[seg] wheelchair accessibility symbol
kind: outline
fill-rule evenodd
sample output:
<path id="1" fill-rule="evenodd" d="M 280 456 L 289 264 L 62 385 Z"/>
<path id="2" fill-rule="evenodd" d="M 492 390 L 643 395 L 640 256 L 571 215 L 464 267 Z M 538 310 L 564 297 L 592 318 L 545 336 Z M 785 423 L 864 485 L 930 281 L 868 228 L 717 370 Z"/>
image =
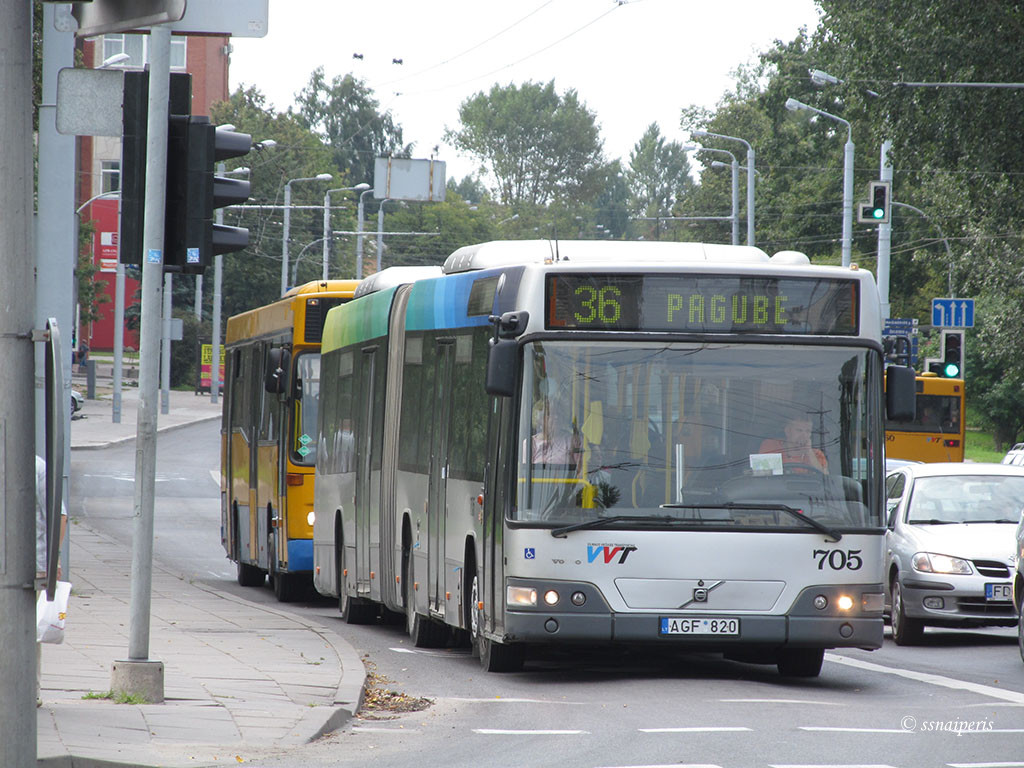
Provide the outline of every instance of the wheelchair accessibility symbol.
<path id="1" fill-rule="evenodd" d="M 528 560 L 532 560 L 536 558 L 535 548 L 524 548 L 524 558 Z"/>

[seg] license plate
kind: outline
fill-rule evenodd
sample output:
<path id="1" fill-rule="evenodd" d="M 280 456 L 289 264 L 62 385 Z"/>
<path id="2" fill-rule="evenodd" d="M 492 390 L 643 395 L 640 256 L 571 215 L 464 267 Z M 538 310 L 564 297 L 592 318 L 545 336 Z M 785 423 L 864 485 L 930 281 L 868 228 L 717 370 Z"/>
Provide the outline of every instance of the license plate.
<path id="1" fill-rule="evenodd" d="M 665 635 L 738 635 L 740 627 L 739 619 L 735 618 L 705 617 L 661 617 L 660 634 Z"/>
<path id="2" fill-rule="evenodd" d="M 986 600 L 993 601 L 1008 601 L 1012 600 L 1012 584 L 1008 582 L 1004 583 L 987 583 L 985 586 Z"/>

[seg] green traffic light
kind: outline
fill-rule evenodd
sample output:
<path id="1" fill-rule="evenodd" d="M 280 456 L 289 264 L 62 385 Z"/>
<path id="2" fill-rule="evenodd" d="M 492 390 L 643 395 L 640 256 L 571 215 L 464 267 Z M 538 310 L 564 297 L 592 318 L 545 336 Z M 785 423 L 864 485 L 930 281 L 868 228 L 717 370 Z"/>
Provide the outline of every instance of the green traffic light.
<path id="1" fill-rule="evenodd" d="M 872 217 L 877 220 L 883 219 L 885 214 L 884 209 L 876 207 L 872 209 Z"/>
<path id="2" fill-rule="evenodd" d="M 958 378 L 960 373 L 960 367 L 955 363 L 945 363 L 943 370 L 944 376 L 948 378 Z"/>

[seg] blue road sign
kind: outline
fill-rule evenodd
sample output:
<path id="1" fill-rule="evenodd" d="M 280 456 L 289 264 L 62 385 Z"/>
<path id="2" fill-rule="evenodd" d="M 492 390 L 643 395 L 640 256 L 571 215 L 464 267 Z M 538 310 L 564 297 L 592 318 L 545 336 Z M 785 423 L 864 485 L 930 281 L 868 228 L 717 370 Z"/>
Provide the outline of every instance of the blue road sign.
<path id="1" fill-rule="evenodd" d="M 932 302 L 932 327 L 974 327 L 974 300 L 963 298 L 935 298 Z"/>

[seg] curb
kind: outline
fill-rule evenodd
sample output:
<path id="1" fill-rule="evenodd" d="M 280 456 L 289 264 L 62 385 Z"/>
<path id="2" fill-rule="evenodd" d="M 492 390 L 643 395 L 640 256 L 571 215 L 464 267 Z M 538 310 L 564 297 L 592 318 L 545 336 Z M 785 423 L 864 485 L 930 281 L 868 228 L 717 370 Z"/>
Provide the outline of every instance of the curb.
<path id="1" fill-rule="evenodd" d="M 135 440 L 138 435 L 132 435 L 126 437 L 114 439 L 103 443 L 92 443 L 85 445 L 72 445 L 70 450 L 81 451 L 97 450 L 123 444 Z M 156 428 L 158 433 L 169 432 L 199 423 L 221 419 L 221 415 L 212 414 L 208 416 L 202 416 L 186 422 Z"/>

